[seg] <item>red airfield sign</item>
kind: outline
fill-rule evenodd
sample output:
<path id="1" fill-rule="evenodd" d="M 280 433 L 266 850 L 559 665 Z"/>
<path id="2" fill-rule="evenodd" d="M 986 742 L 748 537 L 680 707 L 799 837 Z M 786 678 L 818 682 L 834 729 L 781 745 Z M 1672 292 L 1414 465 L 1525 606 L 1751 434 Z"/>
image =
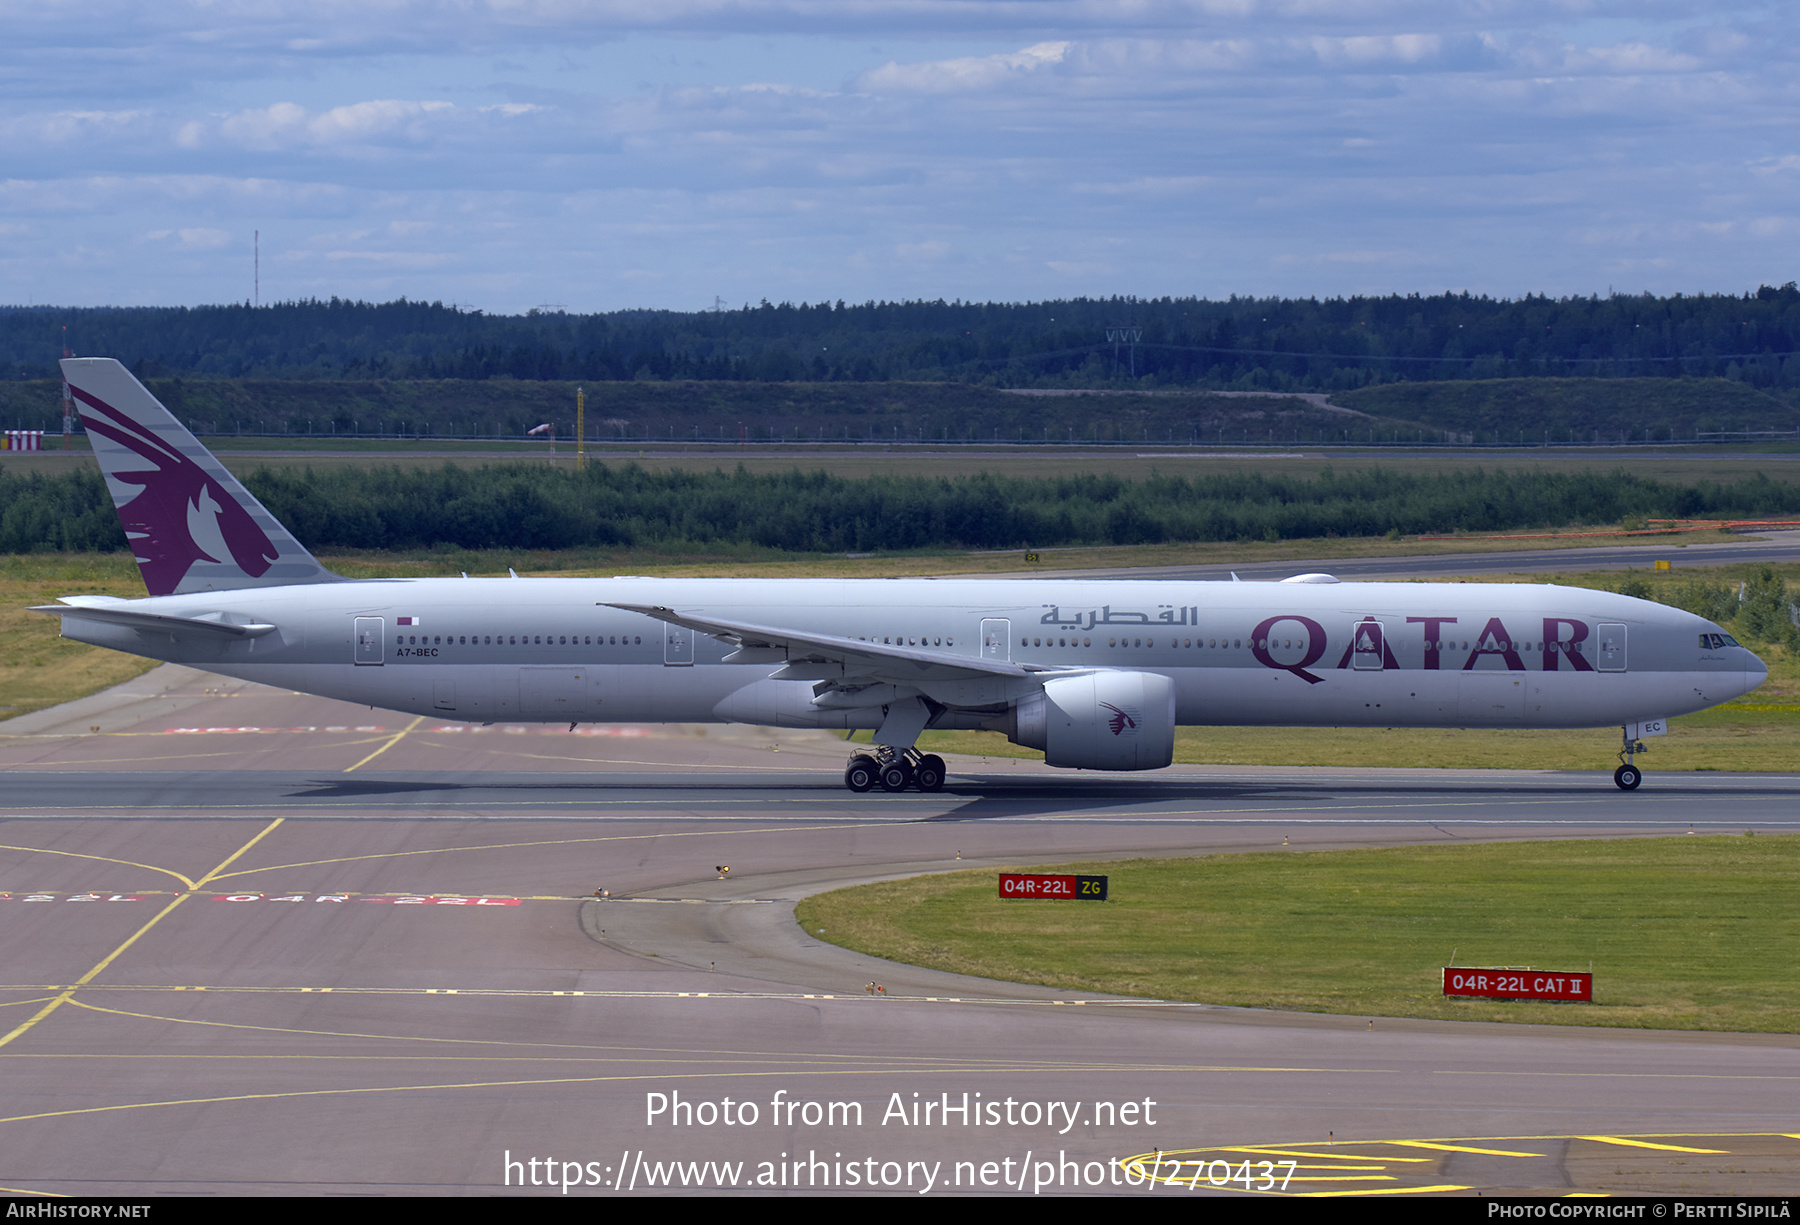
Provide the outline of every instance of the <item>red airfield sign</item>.
<path id="1" fill-rule="evenodd" d="M 1443 971 L 1443 995 L 1503 999 L 1592 1002 L 1592 974 L 1585 972 L 1562 972 L 1507 968 L 1466 968 L 1446 967 Z"/>
<path id="2" fill-rule="evenodd" d="M 1080 875 L 1000 873 L 999 878 L 999 897 L 1007 899 L 1076 900 L 1107 900 L 1108 877 Z"/>

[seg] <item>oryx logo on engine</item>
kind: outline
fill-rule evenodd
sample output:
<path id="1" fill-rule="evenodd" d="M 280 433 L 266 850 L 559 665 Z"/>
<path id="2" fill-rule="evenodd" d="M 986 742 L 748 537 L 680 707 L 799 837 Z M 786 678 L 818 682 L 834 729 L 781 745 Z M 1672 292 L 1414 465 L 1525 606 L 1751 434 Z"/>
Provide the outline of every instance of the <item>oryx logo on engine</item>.
<path id="1" fill-rule="evenodd" d="M 1141 717 L 1141 712 L 1135 710 L 1130 712 L 1110 703 L 1101 702 L 1100 705 L 1113 713 L 1108 723 L 1109 728 L 1114 736 L 1122 735 L 1127 728 L 1135 730 Z"/>

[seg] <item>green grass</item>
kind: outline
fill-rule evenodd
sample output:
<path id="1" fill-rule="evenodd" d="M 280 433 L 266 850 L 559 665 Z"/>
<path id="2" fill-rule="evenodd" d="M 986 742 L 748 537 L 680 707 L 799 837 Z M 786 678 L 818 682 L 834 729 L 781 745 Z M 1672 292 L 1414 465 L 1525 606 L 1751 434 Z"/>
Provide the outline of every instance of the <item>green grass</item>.
<path id="1" fill-rule="evenodd" d="M 678 470 L 705 473 L 742 466 L 753 474 L 821 471 L 852 479 L 916 468 L 946 478 L 991 474 L 1037 480 L 1099 474 L 1140 481 L 1159 476 L 1193 479 L 1230 472 L 1316 479 L 1325 471 L 1373 469 L 1404 475 L 1498 469 L 1515 473 L 1603 473 L 1624 467 L 1644 479 L 1683 484 L 1740 482 L 1763 474 L 1787 480 L 1797 444 L 1687 445 L 1621 452 L 1618 448 L 1496 448 L 1478 452 L 1457 448 L 1326 448 L 1289 442 L 1267 449 L 1171 446 L 1162 443 L 1093 447 L 1027 447 L 883 445 L 823 446 L 589 443 L 589 461 L 617 466 L 633 462 L 650 471 Z M 240 478 L 260 468 L 367 466 L 430 467 L 522 462 L 574 464 L 573 442 L 562 436 L 555 445 L 513 438 L 472 441 L 333 438 L 317 434 L 258 438 L 208 435 L 202 441 Z M 55 438 L 47 451 L 6 453 L 0 459 L 8 473 L 53 475 L 94 464 L 85 436 L 76 436 L 74 450 L 63 451 Z"/>
<path id="2" fill-rule="evenodd" d="M 51 604 L 62 595 L 87 594 L 141 596 L 144 589 L 135 564 L 127 554 L 57 555 L 0 556 L 0 720 L 81 697 L 141 675 L 156 662 L 59 638 L 59 619 L 27 611 L 31 605 Z"/>
<path id="3" fill-rule="evenodd" d="M 1102 903 L 999 900 L 994 870 L 923 877 L 832 892 L 802 901 L 796 914 L 806 932 L 870 955 L 961 973 L 1086 991 L 1241 1006 L 1382 1016 L 1786 1033 L 1800 1031 L 1800 977 L 1793 970 L 1800 939 L 1800 838 L 1741 835 L 1258 854 L 1065 865 L 1030 870 L 1107 874 L 1112 900 Z M 1445 1000 L 1439 971 L 1447 964 L 1595 971 L 1594 1005 Z"/>
<path id="4" fill-rule="evenodd" d="M 1795 409 L 1792 391 L 1771 394 L 1743 383 L 1722 378 L 1528 378 L 1392 383 L 1333 394 L 1333 403 L 1379 416 L 1411 421 L 1481 442 L 1589 442 L 1597 434 L 1600 441 L 1694 439 L 1696 431 L 1793 430 Z"/>

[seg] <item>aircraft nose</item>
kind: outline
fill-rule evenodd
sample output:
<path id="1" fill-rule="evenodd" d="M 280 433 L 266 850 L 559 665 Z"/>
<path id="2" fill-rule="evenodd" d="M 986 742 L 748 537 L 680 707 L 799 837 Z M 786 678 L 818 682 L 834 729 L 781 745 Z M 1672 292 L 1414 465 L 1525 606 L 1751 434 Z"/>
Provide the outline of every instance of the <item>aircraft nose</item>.
<path id="1" fill-rule="evenodd" d="M 1750 693 L 1762 685 L 1768 677 L 1768 668 L 1763 661 L 1752 653 L 1746 651 L 1747 659 L 1746 663 L 1743 693 Z"/>

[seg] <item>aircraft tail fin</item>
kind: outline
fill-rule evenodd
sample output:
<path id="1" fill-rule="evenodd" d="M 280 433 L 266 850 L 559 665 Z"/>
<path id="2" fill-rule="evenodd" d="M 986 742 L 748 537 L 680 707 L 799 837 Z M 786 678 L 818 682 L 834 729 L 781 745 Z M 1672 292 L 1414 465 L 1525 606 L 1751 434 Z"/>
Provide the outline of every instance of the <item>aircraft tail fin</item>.
<path id="1" fill-rule="evenodd" d="M 341 580 L 323 567 L 121 363 L 109 358 L 67 358 L 61 364 L 150 596 Z"/>

